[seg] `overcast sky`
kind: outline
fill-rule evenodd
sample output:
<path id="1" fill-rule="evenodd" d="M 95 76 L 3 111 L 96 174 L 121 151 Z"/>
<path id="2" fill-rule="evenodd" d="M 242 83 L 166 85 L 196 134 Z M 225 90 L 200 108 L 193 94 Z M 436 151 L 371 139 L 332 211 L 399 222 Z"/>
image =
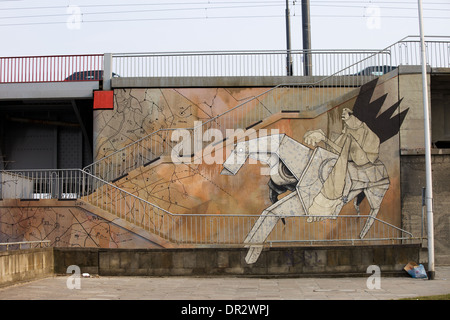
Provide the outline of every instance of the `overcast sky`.
<path id="1" fill-rule="evenodd" d="M 258 1 L 154 0 L 0 0 L 0 56 L 13 56 L 100 53 L 207 51 L 220 50 L 286 50 L 286 37 L 285 0 L 271 1 Z M 418 11 L 418 1 L 357 0 L 339 1 L 310 0 L 311 12 L 312 49 L 382 49 L 406 36 L 419 34 Z M 425 35 L 450 35 L 450 0 L 423 0 Z M 292 49 L 302 49 L 302 34 L 301 1 L 289 0 Z"/>

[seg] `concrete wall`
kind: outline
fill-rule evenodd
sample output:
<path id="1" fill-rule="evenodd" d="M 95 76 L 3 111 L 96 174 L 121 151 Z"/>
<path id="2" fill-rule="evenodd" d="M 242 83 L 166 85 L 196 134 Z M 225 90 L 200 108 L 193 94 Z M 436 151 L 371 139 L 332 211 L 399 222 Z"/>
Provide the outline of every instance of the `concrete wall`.
<path id="1" fill-rule="evenodd" d="M 450 190 L 448 189 L 450 178 L 450 155 L 441 155 L 437 154 L 432 156 L 433 182 L 433 214 L 434 226 L 435 248 L 435 263 L 441 265 L 450 265 Z M 423 155 L 410 155 L 401 157 L 401 174 L 402 196 L 402 227 L 416 236 L 421 236 L 422 232 L 422 225 L 424 226 L 423 233 L 426 237 L 427 231 L 426 211 L 424 211 L 424 220 L 422 220 L 422 187 L 426 187 L 425 174 L 425 159 Z"/>
<path id="2" fill-rule="evenodd" d="M 399 98 L 403 98 L 402 104 L 400 106 L 400 111 L 402 111 L 406 108 L 409 108 L 408 114 L 403 123 L 400 129 L 400 149 L 402 152 L 415 152 L 424 150 L 424 129 L 423 96 L 423 91 L 422 78 L 420 66 L 400 66 L 398 69 L 399 76 L 398 85 Z M 429 86 L 430 81 L 428 84 L 428 91 L 430 91 Z"/>
<path id="3" fill-rule="evenodd" d="M 33 280 L 54 275 L 54 269 L 53 248 L 38 248 L 40 249 L 18 250 L 0 252 L 0 287 L 6 286 L 20 282 Z"/>
<path id="4" fill-rule="evenodd" d="M 180 214 L 229 214 L 258 215 L 272 205 L 269 186 L 270 177 L 261 174 L 261 169 L 268 167 L 264 164 L 249 161 L 235 176 L 221 174 L 224 162 L 233 149 L 232 143 L 228 149 L 224 146 L 216 147 L 215 155 L 219 154 L 220 160 L 212 164 L 205 161 L 175 164 L 171 161 L 159 161 L 132 171 L 128 176 L 113 182 L 119 187 L 173 213 Z M 178 126 L 191 126 L 194 120 L 203 119 L 208 115 L 217 115 L 266 90 L 260 87 L 186 88 L 115 88 L 115 110 L 96 110 L 97 154 L 108 153 L 111 146 L 117 148 L 130 141 L 134 141 L 147 131 L 153 131 L 159 127 Z M 377 218 L 398 227 L 401 223 L 400 200 L 399 121 L 389 121 L 390 108 L 397 113 L 400 100 L 398 73 L 394 72 L 371 82 L 360 88 L 352 90 L 329 102 L 314 115 L 303 112 L 283 113 L 276 119 L 275 113 L 252 126 L 253 130 L 273 130 L 286 135 L 297 143 L 313 150 L 314 146 L 306 145 L 304 137 L 308 131 L 320 129 L 333 141 L 343 131 L 342 110 L 348 108 L 366 114 L 364 121 L 370 120 L 374 130 L 386 132 L 394 131 L 391 137 L 382 143 L 379 149 L 379 160 L 385 165 L 389 181 L 389 189 L 381 196 L 382 202 Z M 192 224 L 162 225 L 163 219 L 151 222 L 168 235 L 179 234 L 181 230 L 194 235 L 199 239 L 213 239 L 218 234 L 230 234 L 222 228 L 218 231 L 213 228 L 199 230 L 196 223 Z M 277 92 L 273 100 L 267 98 L 262 105 L 284 111 L 289 99 L 294 94 L 298 103 L 303 94 L 289 88 Z M 271 236 L 283 234 L 284 240 L 300 236 L 289 230 L 297 230 L 293 223 L 300 224 L 299 230 L 307 229 L 314 223 L 291 219 L 285 226 L 280 220 Z M 342 214 L 356 214 L 352 198 L 342 204 Z M 228 227 L 232 234 L 247 235 L 250 230 L 244 230 L 238 225 Z M 361 204 L 361 212 L 364 216 L 370 212 L 369 200 L 365 199 Z M 305 211 L 300 202 L 292 202 L 298 215 Z M 115 200 L 112 196 L 102 196 L 102 201 L 113 204 Z M 320 141 L 320 147 L 326 149 L 327 145 Z M 239 116 L 236 121 L 245 116 L 243 111 Z M 380 238 L 384 235 L 377 234 L 371 236 Z M 299 159 L 295 166 L 302 167 Z M 340 235 L 346 239 L 341 228 Z M 375 115 L 381 115 L 376 122 Z M 406 110 L 411 106 L 407 105 L 402 110 Z M 360 234 L 360 229 L 352 234 Z M 325 88 L 330 91 L 338 88 Z M 117 161 L 124 162 L 120 156 Z"/>
<path id="5" fill-rule="evenodd" d="M 436 73 L 431 75 L 431 105 L 432 137 L 432 143 L 440 147 L 444 147 L 449 148 L 450 144 L 450 73 L 442 74 Z"/>
<path id="6" fill-rule="evenodd" d="M 426 186 L 424 138 L 424 120 L 422 83 L 420 67 L 416 66 L 399 66 L 399 94 L 404 98 L 401 106 L 401 110 L 406 107 L 410 109 L 400 131 L 401 173 L 402 228 L 413 233 L 414 236 L 426 236 L 427 230 L 426 211 L 424 211 L 425 220 L 422 220 L 422 188 Z M 435 263 L 450 265 L 450 192 L 448 187 L 450 179 L 450 149 L 441 149 L 432 147 L 433 196 L 434 230 L 435 242 Z M 429 69 L 428 84 L 430 109 L 432 142 L 450 140 L 448 133 L 449 121 L 447 109 L 448 105 L 448 93 L 450 89 L 449 69 Z"/>
<path id="7" fill-rule="evenodd" d="M 69 265 L 78 265 L 83 273 L 97 274 L 101 276 L 269 276 L 296 276 L 300 277 L 315 276 L 367 276 L 366 271 L 369 265 L 379 265 L 383 276 L 399 276 L 406 275 L 402 268 L 410 261 L 420 262 L 421 245 L 379 245 L 381 246 L 327 247 L 298 247 L 268 248 L 263 251 L 258 262 L 249 266 L 244 260 L 247 250 L 243 248 L 226 248 L 166 249 L 129 249 L 75 248 L 55 248 L 55 274 L 65 274 Z"/>
<path id="8" fill-rule="evenodd" d="M 406 108 L 410 108 L 408 114 L 400 130 L 401 142 L 401 153 L 405 155 L 414 154 L 424 154 L 424 121 L 423 98 L 423 90 L 421 70 L 419 66 L 401 66 L 398 68 L 399 78 L 398 84 L 399 88 L 399 98 L 404 98 L 400 107 L 401 112 Z M 443 146 L 447 149 L 450 144 L 450 114 L 449 110 L 450 82 L 450 69 L 428 69 L 428 85 L 429 105 L 431 124 L 431 135 L 434 151 L 436 151 Z M 442 142 L 437 144 L 435 142 Z"/>
<path id="9" fill-rule="evenodd" d="M 261 174 L 262 165 L 258 163 L 246 165 L 234 176 L 222 175 L 222 164 L 192 163 L 175 165 L 162 160 L 157 163 L 137 169 L 124 179 L 114 182 L 120 187 L 173 213 L 182 214 L 249 214 L 257 216 L 272 204 L 268 183 L 270 177 Z M 191 126 L 194 120 L 203 119 L 219 114 L 249 98 L 265 91 L 268 87 L 233 87 L 173 88 L 115 88 L 115 110 L 95 110 L 95 121 L 97 129 L 97 154 L 110 151 L 139 138 L 148 131 L 152 132 L 160 127 Z M 119 248 L 150 248 L 152 244 L 130 232 L 98 217 L 94 210 L 83 210 L 70 203 L 57 203 L 51 208 L 41 200 L 37 203 L 18 203 L 3 207 L 0 201 L 0 218 L 8 223 L 1 230 L 6 241 L 18 241 L 36 237 L 38 229 L 40 236 L 52 240 L 52 246 Z M 278 118 L 273 115 L 251 129 L 273 130 L 285 134 L 300 144 L 304 143 L 304 134 L 311 130 L 321 129 L 331 138 L 341 132 L 343 127 L 341 116 L 343 108 L 353 108 L 357 105 L 374 113 L 373 109 L 380 108 L 380 114 L 385 115 L 391 106 L 395 106 L 403 96 L 399 91 L 399 76 L 395 72 L 384 76 L 371 85 L 356 89 L 331 102 L 313 116 L 296 113 L 280 113 Z M 377 218 L 399 227 L 401 222 L 400 186 L 399 135 L 395 135 L 380 145 L 380 160 L 386 167 L 390 183 L 389 189 L 384 196 Z M 282 90 L 273 101 L 265 101 L 263 105 L 285 106 L 288 91 Z M 194 231 L 199 238 L 211 239 L 217 232 L 212 228 L 204 232 Z M 351 200 L 342 209 L 342 213 L 357 214 Z M 370 211 L 368 200 L 363 200 L 360 208 L 363 215 Z M 382 129 L 390 129 L 400 124 L 383 120 Z M 116 203 L 112 193 L 100 197 L 102 201 Z M 413 108 L 414 99 L 406 103 L 402 102 L 400 106 L 403 110 Z M 17 224 L 15 220 L 29 222 L 29 227 Z M 279 227 L 287 238 L 291 236 L 284 231 L 284 226 L 280 221 Z M 180 225 L 173 227 L 190 230 L 190 226 Z M 151 222 L 159 227 L 163 219 Z M 228 156 L 224 151 L 222 161 Z M 18 216 L 26 218 L 13 220 Z M 322 142 L 320 147 L 327 148 Z M 240 228 L 239 234 L 245 235 Z M 405 122 L 410 118 L 408 113 Z"/>
<path id="10" fill-rule="evenodd" d="M 0 202 L 0 242 L 13 242 L 37 240 L 51 240 L 50 247 L 94 247 L 117 248 L 161 248 L 148 237 L 149 233 L 139 234 L 123 224 L 124 220 L 116 219 L 117 217 L 102 216 L 103 211 L 78 201 L 61 201 L 54 199 L 42 199 L 38 201 L 23 201 L 16 199 L 5 199 Z"/>
<path id="11" fill-rule="evenodd" d="M 263 251 L 257 263 L 249 265 L 245 262 L 246 248 L 207 248 L 185 249 L 116 249 L 94 248 L 43 248 L 0 252 L 0 287 L 57 275 L 67 275 L 68 266 L 77 265 L 82 273 L 104 276 L 233 276 L 296 277 L 367 276 L 367 268 L 371 265 L 379 265 L 382 276 L 408 276 L 402 268 L 410 261 L 421 262 L 421 245 L 379 245 L 381 246 L 327 247 L 300 247 L 268 248 Z"/>
<path id="12" fill-rule="evenodd" d="M 205 119 L 218 114 L 252 96 L 268 90 L 261 82 L 257 87 L 240 88 L 236 87 L 219 88 L 212 86 L 201 88 L 176 87 L 171 84 L 162 89 L 145 83 L 137 88 L 135 82 L 116 90 L 116 110 L 96 111 L 96 151 L 97 156 L 108 153 L 147 133 L 162 127 L 181 126 L 190 127 L 194 120 Z M 207 167 L 193 166 L 175 168 L 174 164 L 160 164 L 158 168 L 148 168 L 136 176 L 134 181 L 118 181 L 129 191 L 157 203 L 164 208 L 177 213 L 215 213 L 233 208 L 234 213 L 247 213 L 258 214 L 270 204 L 267 184 L 258 173 L 259 167 L 245 167 L 238 177 L 219 176 L 220 168 L 212 166 Z M 379 217 L 413 232 L 414 236 L 420 236 L 421 188 L 425 185 L 423 155 L 423 123 L 422 92 L 420 68 L 401 66 L 396 74 L 386 77 L 375 89 L 373 101 L 388 94 L 384 109 L 401 99 L 400 111 L 409 110 L 398 135 L 384 144 L 380 153 L 383 161 L 388 167 L 391 185 Z M 138 248 L 147 248 L 151 245 L 148 241 L 110 223 L 83 209 L 65 207 L 59 202 L 57 211 L 47 204 L 23 203 L 5 206 L 0 200 L 0 215 L 3 225 L 1 229 L 0 238 L 18 241 L 37 236 L 51 237 L 52 245 L 63 246 L 75 245 L 107 248 L 112 246 L 137 252 Z M 436 258 L 439 264 L 450 263 L 449 214 L 450 205 L 448 188 L 450 159 L 448 155 L 435 155 L 433 166 L 434 173 Z M 355 102 L 354 98 L 341 102 L 326 113 L 313 119 L 280 119 L 270 124 L 267 129 L 277 129 L 300 141 L 307 130 L 321 128 L 328 133 L 341 131 L 340 113 L 343 107 L 351 108 Z M 81 254 L 87 266 L 93 264 L 94 271 L 106 263 L 94 247 L 90 255 Z M 179 269 L 179 258 L 167 258 L 175 269 Z M 8 220 L 17 216 L 24 217 L 21 224 Z M 119 260 L 111 257 L 110 262 L 114 266 Z M 241 272 L 258 269 L 253 265 Z M 210 267 L 222 271 L 229 267 Z M 69 262 L 80 258 L 67 257 Z M 246 201 L 232 200 L 242 198 Z M 127 113 L 118 112 L 125 109 Z"/>
<path id="13" fill-rule="evenodd" d="M 27 99 L 59 99 L 82 98 L 93 98 L 93 91 L 99 89 L 99 81 L 79 81 L 77 82 L 62 82 L 40 83 L 22 83 L 2 84 L 0 87 L 0 100 Z"/>

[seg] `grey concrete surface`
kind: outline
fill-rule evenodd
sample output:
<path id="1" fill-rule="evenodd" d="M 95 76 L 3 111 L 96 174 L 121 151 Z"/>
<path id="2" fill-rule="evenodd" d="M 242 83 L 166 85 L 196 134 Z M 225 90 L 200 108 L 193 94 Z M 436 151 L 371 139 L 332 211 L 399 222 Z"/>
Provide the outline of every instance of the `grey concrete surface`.
<path id="1" fill-rule="evenodd" d="M 79 283 L 69 276 L 56 276 L 11 286 L 0 289 L 0 300 L 187 300 L 191 301 L 210 300 L 345 300 L 392 300 L 422 296 L 445 294 L 450 294 L 450 266 L 440 266 L 436 269 L 435 280 L 417 279 L 409 277 L 385 277 L 381 274 L 379 288 L 371 289 L 366 285 L 371 274 L 366 277 L 348 278 L 252 278 L 230 277 L 111 277 L 95 276 L 79 278 Z"/>
<path id="2" fill-rule="evenodd" d="M 6 83 L 0 85 L 0 100 L 31 99 L 58 99 L 93 98 L 93 90 L 99 90 L 99 81 L 77 81 L 75 82 L 65 82 L 21 83 Z"/>

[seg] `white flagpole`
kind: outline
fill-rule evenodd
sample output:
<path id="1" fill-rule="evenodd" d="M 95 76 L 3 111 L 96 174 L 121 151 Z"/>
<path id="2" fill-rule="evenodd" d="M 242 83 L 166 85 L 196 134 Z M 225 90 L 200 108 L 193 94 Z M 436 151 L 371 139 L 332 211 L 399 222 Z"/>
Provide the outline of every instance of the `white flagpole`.
<path id="1" fill-rule="evenodd" d="M 422 0 L 418 0 L 419 18 L 420 33 L 421 47 L 422 69 L 423 95 L 424 123 L 425 145 L 426 184 L 426 198 L 427 220 L 428 266 L 428 277 L 430 280 L 434 279 L 435 274 L 434 249 L 434 234 L 433 211 L 433 202 L 432 181 L 431 158 L 430 122 L 428 100 L 426 55 L 423 25 L 423 15 Z"/>

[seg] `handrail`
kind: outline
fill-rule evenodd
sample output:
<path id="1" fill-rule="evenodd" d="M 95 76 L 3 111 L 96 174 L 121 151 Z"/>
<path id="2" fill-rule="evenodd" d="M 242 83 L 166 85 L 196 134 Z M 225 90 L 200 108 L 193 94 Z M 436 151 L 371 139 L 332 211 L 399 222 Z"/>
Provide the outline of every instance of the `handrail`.
<path id="1" fill-rule="evenodd" d="M 167 225 L 168 220 L 172 220 L 182 216 L 182 215 L 172 213 L 162 208 L 93 175 L 80 169 L 60 169 L 56 170 L 22 170 L 0 171 L 0 195 L 2 195 L 2 199 L 18 199 L 27 200 L 50 199 L 73 200 L 82 200 L 92 205 L 123 219 L 142 227 L 147 230 L 166 238 L 168 236 L 164 234 L 167 230 L 158 228 L 158 219 L 163 218 L 162 223 Z"/>
<path id="2" fill-rule="evenodd" d="M 198 76 L 283 76 L 287 75 L 286 57 L 289 53 L 294 64 L 294 75 L 303 76 L 302 57 L 306 54 L 317 61 L 313 61 L 313 76 L 327 76 L 344 68 L 347 64 L 349 59 L 361 60 L 363 56 L 375 53 L 379 50 L 363 49 L 327 49 L 295 50 L 287 50 L 255 50 L 202 51 L 139 53 L 117 53 L 112 55 L 114 62 L 115 73 L 124 76 L 140 77 L 145 76 L 157 77 Z M 103 71 L 103 54 L 26 56 L 0 57 L 0 83 L 60 82 L 65 81 L 82 81 L 101 80 L 102 75 L 77 75 L 78 72 Z M 450 36 L 432 36 L 426 36 L 426 42 L 438 44 L 449 43 Z M 440 54 L 444 57 L 433 57 L 432 53 L 428 56 L 432 60 L 439 59 L 449 67 L 448 52 L 448 47 L 442 47 Z M 420 44 L 419 36 L 410 35 L 405 37 L 387 48 L 406 42 Z M 154 62 L 143 61 L 148 58 L 161 59 Z M 402 61 L 403 57 L 399 57 L 399 64 L 412 64 Z M 119 59 L 128 59 L 126 63 L 120 64 Z M 417 53 L 415 60 L 419 62 L 420 55 Z"/>
<path id="3" fill-rule="evenodd" d="M 129 53 L 113 54 L 113 71 L 123 77 L 199 77 L 268 76 L 287 76 L 286 56 L 289 53 L 285 50 L 267 50 L 251 51 L 208 51 L 138 53 Z M 379 50 L 356 49 L 338 50 L 333 49 L 315 50 L 289 50 L 292 73 L 288 75 L 303 76 L 303 55 L 308 54 L 313 63 L 313 75 L 318 76 L 326 76 L 344 68 L 351 61 L 355 62 L 378 51 Z"/>
<path id="4" fill-rule="evenodd" d="M 264 98 L 270 101 L 271 96 L 274 101 L 278 91 L 289 89 L 293 92 L 290 106 L 283 106 L 283 110 L 305 111 L 315 105 L 319 105 L 335 97 L 343 94 L 352 88 L 357 87 L 374 78 L 374 76 L 358 75 L 358 71 L 375 65 L 385 65 L 381 61 L 393 67 L 403 64 L 417 64 L 419 55 L 414 55 L 410 51 L 418 51 L 418 36 L 407 36 L 393 44 L 341 70 L 314 82 L 291 84 L 281 84 L 269 89 L 202 123 L 200 128 L 210 128 L 215 127 L 223 130 L 224 126 L 217 122 L 222 118 L 224 123 L 234 123 L 234 129 L 238 124 L 242 129 L 280 110 L 274 109 L 270 111 L 259 102 Z M 163 128 L 156 131 L 95 161 L 84 169 L 111 181 L 116 179 L 131 170 L 150 162 L 169 152 L 168 148 L 169 136 L 176 128 Z M 432 46 L 447 45 L 447 50 L 443 54 L 446 58 L 437 61 L 444 64 L 435 64 L 436 58 L 430 60 L 431 66 L 443 66 L 450 67 L 450 37 L 428 36 L 429 55 L 433 57 L 433 50 L 441 52 L 443 48 Z M 225 121 L 226 116 L 242 108 L 246 108 L 249 113 L 256 113 L 252 104 L 256 104 L 261 109 L 258 115 L 251 114 L 248 118 L 253 122 L 239 123 L 231 120 Z M 319 101 L 303 94 L 300 98 L 298 91 L 307 88 L 320 88 Z M 126 150 L 137 149 L 138 155 L 131 159 L 124 158 L 120 155 Z M 380 59 L 374 63 L 370 62 L 379 55 L 388 55 L 390 60 Z M 331 95 L 325 91 L 332 85 L 340 89 Z M 183 129 L 193 131 L 200 127 L 195 126 Z M 408 47 L 408 43 L 413 43 L 412 48 Z M 132 152 L 125 152 L 126 156 Z M 445 41 L 436 41 L 443 38 Z M 100 168 L 104 162 L 104 168 Z M 227 125 L 228 130 L 232 128 Z"/>
<path id="5" fill-rule="evenodd" d="M 62 169 L 58 170 L 24 170 L 0 171 L 0 194 L 3 199 L 54 199 L 78 201 L 78 205 L 83 207 L 86 203 L 103 210 L 150 232 L 172 243 L 191 245 L 241 245 L 260 215 L 244 214 L 179 214 L 173 213 L 99 178 L 92 175 L 80 169 Z M 267 244 L 305 242 L 315 243 L 319 242 L 370 241 L 393 241 L 416 240 L 411 233 L 391 224 L 374 217 L 359 215 L 348 215 L 342 213 L 338 216 L 315 216 L 317 223 L 310 223 L 308 215 L 294 216 L 282 216 L 270 215 L 272 217 L 284 218 L 284 223 L 276 226 L 267 240 Z M 373 219 L 374 222 L 369 233 L 364 239 L 359 239 L 359 234 L 368 219 Z"/>
<path id="6" fill-rule="evenodd" d="M 2 199 L 21 199 L 25 196 L 30 199 L 68 199 L 77 201 L 77 205 L 83 207 L 88 204 L 107 212 L 154 234 L 174 244 L 197 245 L 243 245 L 248 234 L 260 215 L 244 214 L 176 214 L 162 208 L 79 169 L 70 169 L 66 170 L 46 170 L 0 171 Z M 311 222 L 308 215 L 290 216 L 270 216 L 284 219 L 284 223 L 276 226 L 267 239 L 267 244 L 284 243 L 294 243 L 300 241 L 315 243 L 320 242 L 367 241 L 382 241 L 391 240 L 399 241 L 416 239 L 411 233 L 379 219 L 363 215 L 347 215 L 342 213 L 338 216 L 315 216 L 316 221 Z M 374 223 L 365 239 L 360 239 L 359 234 L 368 219 L 373 219 Z M 74 196 L 66 198 L 67 193 Z"/>
<path id="7" fill-rule="evenodd" d="M 82 81 L 98 81 L 102 80 L 103 72 L 104 54 L 82 54 L 80 55 L 61 55 L 37 56 L 0 57 L 0 84 L 5 83 L 24 83 L 47 82 Z"/>
<path id="8" fill-rule="evenodd" d="M 286 50 L 221 50 L 219 51 L 177 51 L 155 52 L 140 52 L 114 53 L 114 56 L 146 56 L 148 55 L 167 56 L 174 55 L 172 56 L 187 55 L 210 55 L 249 54 L 257 54 L 278 53 L 282 53 L 286 54 Z M 292 49 L 288 52 L 302 52 L 300 53 L 308 52 L 329 53 L 344 52 L 361 53 L 370 52 L 374 53 L 379 51 L 379 49 Z"/>
<path id="9" fill-rule="evenodd" d="M 255 223 L 262 216 L 247 214 L 178 214 L 172 213 L 79 169 L 69 170 L 48 170 L 0 171 L 2 199 L 20 199 L 25 195 L 30 198 L 39 199 L 66 199 L 65 193 L 75 194 L 70 200 L 77 201 L 77 205 L 93 212 L 86 204 L 94 206 L 147 231 L 152 233 L 173 244 L 192 245 L 227 245 L 244 245 L 247 236 Z M 416 240 L 411 233 L 379 219 L 361 215 L 346 215 L 342 213 L 338 216 L 315 216 L 316 221 L 311 222 L 308 215 L 294 216 L 279 216 L 271 215 L 271 218 L 284 218 L 284 223 L 278 223 L 267 239 L 266 243 L 271 245 L 281 243 L 286 244 L 299 242 L 320 243 L 342 243 L 348 241 L 354 243 L 360 241 L 373 241 L 378 243 L 388 241 L 408 241 Z M 373 219 L 374 223 L 364 239 L 359 238 L 360 232 L 366 223 L 367 219 Z M 48 191 L 48 195 L 41 193 Z"/>
<path id="10" fill-rule="evenodd" d="M 370 66 L 372 58 L 383 64 L 389 64 L 389 51 L 381 50 L 374 54 L 339 71 L 314 82 L 287 84 L 281 84 L 269 89 L 258 95 L 245 101 L 230 109 L 204 122 L 200 125 L 182 129 L 194 131 L 200 128 L 204 130 L 214 127 L 220 130 L 246 128 L 250 125 L 261 120 L 274 113 L 281 111 L 293 110 L 301 112 L 306 110 L 314 105 L 320 105 L 357 87 L 370 80 L 375 79 L 374 75 L 356 74 L 361 68 Z M 156 131 L 106 156 L 97 160 L 83 169 L 110 181 L 114 181 L 127 172 L 152 161 L 172 151 L 169 134 L 178 128 L 163 128 Z M 270 105 L 270 110 L 261 102 L 263 98 L 269 101 L 276 101 L 278 95 L 277 90 L 281 91 L 292 89 L 292 93 L 281 109 L 279 105 Z M 243 120 L 239 119 L 240 115 L 231 115 L 243 107 L 247 109 Z M 310 92 L 310 88 L 318 88 L 324 93 L 315 96 Z M 112 164 L 111 161 L 115 156 L 117 165 Z M 327 93 L 325 88 L 335 88 Z M 229 114 L 234 119 L 226 119 Z M 219 118 L 223 123 L 217 123 Z M 121 155 L 125 153 L 125 159 Z M 101 163 L 105 163 L 104 168 Z"/>
<path id="11" fill-rule="evenodd" d="M 76 198 L 83 197 L 96 192 L 96 187 L 107 185 L 124 193 L 129 196 L 143 201 L 159 210 L 164 211 L 169 214 L 174 215 L 174 214 L 151 203 L 146 200 L 140 198 L 135 195 L 81 169 L 28 169 L 26 170 L 1 170 L 0 172 L 5 174 L 25 180 L 25 184 L 17 179 L 9 181 L 13 181 L 15 186 L 20 185 L 19 188 L 25 186 L 27 190 L 26 194 L 30 195 L 34 193 L 38 197 L 19 197 L 22 199 L 49 199 L 53 198 L 60 199 L 61 194 L 70 194 L 75 192 Z M 55 192 L 55 189 L 48 187 L 48 183 L 53 184 L 53 186 L 60 187 L 57 183 L 62 181 L 69 184 L 64 185 Z M 86 176 L 91 178 L 97 182 L 95 185 L 86 180 Z M 0 179 L 0 187 L 5 188 L 4 186 L 8 181 Z M 39 195 L 44 193 L 41 191 L 50 192 L 49 197 L 44 196 L 40 197 Z M 69 197 L 63 197 L 63 199 L 73 199 Z M 31 183 L 31 182 L 40 181 L 34 184 Z M 41 192 L 35 193 L 32 191 L 39 191 Z M 25 185 L 28 181 L 28 186 Z M 17 197 L 13 197 L 15 200 Z"/>
<path id="12" fill-rule="evenodd" d="M 95 172 L 87 172 L 89 168 L 87 166 L 84 170 L 76 169 L 63 171 L 77 172 L 75 177 L 76 183 L 75 189 L 67 190 L 65 197 L 61 189 L 68 186 L 59 186 L 60 179 L 59 175 L 53 175 L 48 178 L 44 177 L 45 183 L 35 184 L 35 178 L 16 174 L 17 171 L 2 171 L 2 182 L 0 186 L 4 188 L 3 174 L 12 177 L 16 186 L 20 184 L 21 191 L 33 196 L 37 195 L 38 198 L 53 197 L 53 192 L 58 197 L 71 199 L 71 191 L 76 191 L 75 198 L 84 200 L 109 212 L 134 223 L 170 241 L 188 243 L 197 243 L 197 232 L 190 231 L 196 241 L 190 242 L 179 236 L 184 233 L 183 228 L 191 228 L 200 224 L 203 227 L 203 223 L 215 225 L 210 228 L 209 233 L 214 231 L 220 223 L 218 219 L 242 218 L 249 219 L 257 219 L 258 216 L 248 215 L 224 215 L 174 214 L 131 193 L 121 189 L 113 184 L 100 177 L 96 176 Z M 326 88 L 336 86 L 335 77 L 341 77 L 348 88 L 354 88 L 373 78 L 364 74 L 358 75 L 353 73 L 356 66 L 364 65 L 371 57 L 368 57 L 316 82 L 305 84 L 282 84 L 268 90 L 209 120 L 201 125 L 202 129 L 216 123 L 218 119 L 239 109 L 253 101 L 259 102 L 273 92 L 279 89 L 290 88 L 305 88 L 315 87 Z M 182 221 L 188 219 L 204 219 L 208 217 L 213 220 L 207 221 Z M 377 53 L 384 54 L 392 47 L 403 42 L 401 41 Z M 171 129 L 159 129 L 158 133 L 176 131 L 176 127 Z M 155 133 L 143 138 L 137 141 L 144 141 L 147 137 L 155 135 Z M 129 145 L 116 152 L 123 151 L 131 145 Z M 329 96 L 319 101 L 323 103 Z M 117 211 L 117 207 L 126 209 Z M 100 163 L 101 159 L 92 164 Z M 209 240 L 205 243 L 211 243 L 211 238 Z M 189 129 L 194 130 L 200 126 Z M 389 58 L 392 55 L 389 50 Z M 308 104 L 302 107 L 310 107 Z M 250 122 L 255 119 L 251 117 Z M 41 194 L 34 192 L 38 190 Z M 252 225 L 250 222 L 245 224 Z M 400 229 L 394 226 L 394 229 Z M 54 172 L 59 170 L 51 170 Z"/>
<path id="13" fill-rule="evenodd" d="M 379 52 L 379 49 L 319 49 L 299 50 L 294 49 L 290 50 L 266 50 L 252 51 L 248 50 L 208 51 L 165 52 L 129 53 L 119 53 L 113 54 L 113 70 L 122 76 L 129 77 L 205 77 L 218 76 L 222 77 L 243 76 L 284 76 L 288 75 L 303 76 L 303 56 L 307 54 L 312 62 L 313 69 L 310 75 L 319 76 L 327 76 L 344 68 L 350 63 L 362 60 L 365 56 Z M 444 36 L 426 36 L 427 42 L 449 42 L 450 37 Z M 387 48 L 402 42 L 419 42 L 419 36 L 407 36 Z M 292 73 L 288 73 L 287 57 L 290 56 Z"/>
<path id="14" fill-rule="evenodd" d="M 0 243 L 0 246 L 4 246 L 6 247 L 6 251 L 8 251 L 10 246 L 19 246 L 19 250 L 21 250 L 23 245 L 39 244 L 39 246 L 41 249 L 43 244 L 45 244 L 45 247 L 48 247 L 50 245 L 51 241 L 49 240 L 38 240 L 34 241 L 28 241 L 12 242 Z"/>

